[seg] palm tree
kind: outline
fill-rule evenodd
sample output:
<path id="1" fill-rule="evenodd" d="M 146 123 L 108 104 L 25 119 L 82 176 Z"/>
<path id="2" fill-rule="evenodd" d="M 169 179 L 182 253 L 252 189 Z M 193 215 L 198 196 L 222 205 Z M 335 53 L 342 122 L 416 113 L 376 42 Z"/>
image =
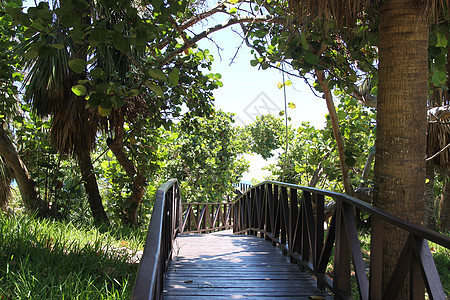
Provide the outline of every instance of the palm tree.
<path id="1" fill-rule="evenodd" d="M 24 54 L 33 44 L 44 40 L 47 45 L 57 44 L 64 46 L 54 55 L 41 55 L 27 62 L 26 67 L 30 70 L 24 82 L 28 83 L 26 88 L 25 99 L 30 102 L 37 114 L 43 117 L 52 116 L 51 138 L 61 153 L 69 153 L 76 156 L 88 197 L 91 210 L 95 221 L 101 223 L 107 223 L 108 219 L 103 206 L 93 168 L 90 153 L 94 146 L 96 135 L 98 130 L 99 118 L 98 114 L 93 109 L 86 109 L 86 99 L 76 96 L 72 91 L 72 86 L 77 85 L 78 81 L 85 78 L 85 74 L 77 74 L 69 68 L 69 60 L 76 58 L 87 58 L 87 46 L 75 44 L 67 35 L 63 27 L 57 27 L 59 23 L 55 22 L 55 26 L 59 29 L 53 36 L 40 33 L 32 38 L 22 49 Z"/>
<path id="2" fill-rule="evenodd" d="M 329 18 L 335 21 L 341 28 L 354 26 L 357 20 L 365 17 L 371 12 L 378 11 L 379 29 L 379 72 L 376 151 L 374 180 L 375 186 L 373 204 L 399 217 L 418 224 L 424 224 L 425 161 L 426 149 L 428 49 L 429 17 L 438 11 L 438 7 L 445 1 L 403 0 L 369 1 L 365 0 L 346 1 L 326 0 L 315 1 L 309 0 L 292 0 L 292 5 L 300 9 L 303 17 Z M 404 243 L 398 242 L 406 240 L 404 233 L 386 226 L 384 234 L 383 249 L 383 286 L 386 286 Z"/>

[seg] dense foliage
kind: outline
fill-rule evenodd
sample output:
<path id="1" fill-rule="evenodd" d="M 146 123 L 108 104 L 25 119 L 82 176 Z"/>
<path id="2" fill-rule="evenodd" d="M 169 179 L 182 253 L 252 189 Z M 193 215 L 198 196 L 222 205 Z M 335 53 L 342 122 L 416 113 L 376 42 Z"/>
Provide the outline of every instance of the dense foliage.
<path id="1" fill-rule="evenodd" d="M 231 114 L 218 111 L 209 118 L 196 117 L 183 119 L 177 127 L 179 133 L 174 133 L 176 137 L 168 150 L 167 165 L 167 177 L 178 177 L 181 181 L 181 189 L 184 199 L 193 202 L 219 202 L 226 201 L 232 196 L 233 184 L 239 182 L 243 173 L 248 167 L 248 162 L 238 156 L 244 151 L 240 143 L 237 128 L 233 126 L 234 120 Z"/>

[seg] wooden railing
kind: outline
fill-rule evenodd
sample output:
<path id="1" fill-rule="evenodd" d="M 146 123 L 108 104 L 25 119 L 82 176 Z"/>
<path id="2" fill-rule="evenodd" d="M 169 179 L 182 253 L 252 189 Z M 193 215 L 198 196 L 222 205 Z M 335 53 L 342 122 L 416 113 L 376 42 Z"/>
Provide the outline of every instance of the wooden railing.
<path id="1" fill-rule="evenodd" d="M 240 183 L 233 184 L 234 188 L 242 192 L 243 193 L 244 193 L 253 186 L 253 185 L 245 183 L 240 182 Z"/>
<path id="2" fill-rule="evenodd" d="M 171 257 L 173 243 L 176 236 L 181 230 L 182 218 L 180 193 L 177 180 L 172 179 L 165 183 L 158 189 L 151 219 L 146 239 L 143 255 L 139 267 L 131 299 L 159 299 L 163 289 L 163 278 L 168 262 Z"/>
<path id="3" fill-rule="evenodd" d="M 319 288 L 328 288 L 338 300 L 351 298 L 351 267 L 354 272 L 360 299 L 395 299 L 409 272 L 412 299 L 424 299 L 424 283 L 430 299 L 446 299 L 428 243 L 430 241 L 450 249 L 450 238 L 438 233 L 399 219 L 355 198 L 328 191 L 271 181 L 267 181 L 253 187 L 235 201 L 234 233 L 259 234 L 282 248 L 283 252 L 316 277 Z M 389 283 L 382 295 L 382 254 L 383 226 L 388 223 L 404 230 L 408 237 Z M 355 219 L 354 208 L 370 213 L 372 223 L 369 259 L 369 265 L 365 265 Z M 336 201 L 336 207 L 325 234 L 324 225 L 324 205 L 326 199 Z M 327 266 L 332 262 L 332 274 L 326 274 Z M 334 257 L 331 258 L 334 247 Z"/>
<path id="4" fill-rule="evenodd" d="M 182 203 L 183 209 L 183 220 L 182 231 L 185 233 L 205 233 L 228 229 L 232 229 L 232 217 L 233 215 L 232 210 L 233 206 L 232 203 Z"/>

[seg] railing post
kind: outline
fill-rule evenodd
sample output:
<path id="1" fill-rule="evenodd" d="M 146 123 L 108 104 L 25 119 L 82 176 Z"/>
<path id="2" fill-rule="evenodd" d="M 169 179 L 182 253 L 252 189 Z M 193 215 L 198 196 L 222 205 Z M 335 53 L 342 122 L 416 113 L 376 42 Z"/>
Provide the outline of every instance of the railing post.
<path id="1" fill-rule="evenodd" d="M 316 232 L 314 239 L 316 253 L 315 251 L 314 255 L 315 259 L 313 263 L 314 264 L 314 268 L 317 269 L 319 263 L 321 252 L 323 247 L 324 235 L 324 196 L 319 194 L 313 194 L 316 198 L 316 217 L 315 219 L 316 223 L 315 228 L 316 226 Z"/>
<path id="2" fill-rule="evenodd" d="M 300 222 L 298 212 L 298 207 L 297 190 L 292 188 L 290 188 L 290 202 L 289 225 L 289 235 L 288 233 L 289 239 L 288 238 L 289 244 L 289 249 L 291 253 L 292 253 L 299 250 L 300 240 L 299 242 L 298 236 L 299 238 L 298 232 L 299 230 L 298 225 Z M 291 262 L 294 262 L 294 260 L 291 256 Z"/>
<path id="3" fill-rule="evenodd" d="M 287 190 L 286 186 L 281 188 L 280 203 L 280 209 L 282 213 L 280 214 L 281 230 L 280 243 L 285 246 L 287 245 L 287 235 L 289 228 L 289 224 L 288 199 Z M 286 254 L 286 251 L 284 247 L 282 249 L 283 254 Z"/>
<path id="4" fill-rule="evenodd" d="M 370 293 L 370 299 L 375 300 L 380 300 L 382 297 L 382 256 L 383 234 L 384 231 L 383 226 L 383 221 L 377 217 L 373 216 L 371 218 L 371 222 L 372 228 L 371 233 L 370 252 L 371 250 L 370 259 L 370 285 L 369 289 Z"/>
<path id="5" fill-rule="evenodd" d="M 275 246 L 280 236 L 281 224 L 281 212 L 279 196 L 279 192 L 278 185 L 274 185 L 273 190 L 273 206 L 274 210 L 272 214 L 273 214 L 274 221 L 273 234 L 273 240 L 272 244 Z"/>
<path id="6" fill-rule="evenodd" d="M 342 201 L 338 199 L 336 207 L 336 230 L 335 253 L 334 259 L 335 261 L 334 272 L 334 276 L 333 287 L 335 291 L 335 299 L 339 299 L 344 298 L 351 295 L 350 260 L 350 249 L 346 230 L 343 216 Z"/>
<path id="7" fill-rule="evenodd" d="M 273 197 L 273 193 L 272 184 L 266 184 L 265 187 L 265 195 L 266 199 L 265 203 L 266 203 L 265 209 L 266 229 L 265 227 L 266 233 L 266 240 L 270 240 L 270 238 L 268 234 L 271 234 L 273 237 L 273 226 L 274 218 Z"/>

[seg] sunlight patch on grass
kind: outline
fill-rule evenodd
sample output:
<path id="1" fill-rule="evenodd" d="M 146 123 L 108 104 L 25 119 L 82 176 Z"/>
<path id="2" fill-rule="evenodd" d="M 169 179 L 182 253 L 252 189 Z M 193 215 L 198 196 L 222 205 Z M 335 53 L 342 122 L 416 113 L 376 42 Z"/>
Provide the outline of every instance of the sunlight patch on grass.
<path id="1" fill-rule="evenodd" d="M 145 233 L 141 231 L 128 228 L 103 228 L 76 226 L 71 223 L 36 219 L 26 216 L 7 218 L 3 213 L 0 217 L 0 299 L 129 299 L 137 270 L 140 255 L 143 248 Z"/>

